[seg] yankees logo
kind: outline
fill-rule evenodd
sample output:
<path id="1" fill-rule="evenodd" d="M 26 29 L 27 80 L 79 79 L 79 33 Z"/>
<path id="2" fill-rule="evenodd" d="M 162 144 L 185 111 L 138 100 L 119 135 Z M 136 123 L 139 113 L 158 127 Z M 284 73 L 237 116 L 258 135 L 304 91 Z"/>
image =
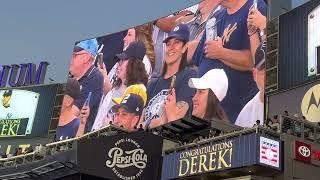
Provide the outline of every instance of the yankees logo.
<path id="1" fill-rule="evenodd" d="M 227 27 L 227 28 L 224 29 L 222 40 L 223 44 L 224 45 L 229 42 L 231 35 L 237 28 L 237 23 L 235 23 L 234 25 L 233 23 L 232 27 L 230 23 Z"/>

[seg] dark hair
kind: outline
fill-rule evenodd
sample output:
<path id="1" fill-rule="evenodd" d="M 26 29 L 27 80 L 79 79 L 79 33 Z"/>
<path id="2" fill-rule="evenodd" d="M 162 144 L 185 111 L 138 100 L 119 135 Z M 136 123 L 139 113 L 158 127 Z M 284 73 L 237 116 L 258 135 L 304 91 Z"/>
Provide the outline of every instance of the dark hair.
<path id="1" fill-rule="evenodd" d="M 228 118 L 223 108 L 220 104 L 220 102 L 214 93 L 210 88 L 209 90 L 207 100 L 206 113 L 205 111 L 204 119 L 211 120 L 214 118 L 220 119 L 221 120 L 228 121 Z"/>
<path id="2" fill-rule="evenodd" d="M 186 50 L 182 55 L 181 60 L 179 66 L 178 72 L 185 68 L 187 65 L 187 59 L 188 49 L 186 49 Z M 167 69 L 167 65 L 168 64 L 164 63 L 163 68 L 161 74 L 163 77 L 166 73 Z M 181 41 L 183 42 L 183 46 L 184 46 L 188 43 L 185 41 Z"/>
<path id="3" fill-rule="evenodd" d="M 145 85 L 146 87 L 148 80 L 148 75 L 145 68 L 144 63 L 140 60 L 133 57 L 130 57 L 128 61 L 127 67 L 126 70 L 126 82 L 124 82 L 126 86 L 129 86 L 134 84 L 141 83 Z M 113 86 L 115 87 L 119 87 L 121 85 L 122 81 L 119 77 L 115 82 Z"/>
<path id="4" fill-rule="evenodd" d="M 11 90 L 7 90 L 3 93 L 3 97 L 7 97 L 12 95 L 12 90 L 10 89 Z"/>

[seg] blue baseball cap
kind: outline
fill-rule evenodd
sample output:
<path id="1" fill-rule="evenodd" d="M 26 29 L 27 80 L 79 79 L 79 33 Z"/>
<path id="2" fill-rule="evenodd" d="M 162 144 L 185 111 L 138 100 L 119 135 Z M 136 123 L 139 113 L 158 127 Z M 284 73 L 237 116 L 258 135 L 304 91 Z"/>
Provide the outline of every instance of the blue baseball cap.
<path id="1" fill-rule="evenodd" d="M 90 53 L 91 55 L 96 56 L 98 48 L 98 43 L 96 39 L 95 38 L 93 39 L 85 40 L 78 43 L 76 45 L 74 48 L 74 52 L 78 52 L 82 50 L 84 50 Z"/>
<path id="2" fill-rule="evenodd" d="M 183 41 L 188 42 L 189 40 L 190 33 L 188 25 L 184 24 L 180 24 L 176 26 L 173 30 L 168 33 L 168 37 L 162 42 L 164 43 L 168 43 L 166 42 L 172 38 L 175 38 Z"/>

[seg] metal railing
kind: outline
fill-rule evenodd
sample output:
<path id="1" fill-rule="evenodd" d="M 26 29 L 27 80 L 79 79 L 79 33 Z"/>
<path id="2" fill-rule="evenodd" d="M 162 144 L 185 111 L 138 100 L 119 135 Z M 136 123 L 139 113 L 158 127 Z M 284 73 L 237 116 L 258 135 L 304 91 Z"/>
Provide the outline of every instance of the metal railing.
<path id="1" fill-rule="evenodd" d="M 283 133 L 299 137 L 299 138 L 307 140 L 318 143 L 320 143 L 320 127 L 317 123 L 313 123 L 304 119 L 288 116 L 281 115 L 279 121 L 279 123 L 273 124 L 273 126 L 274 130 L 281 134 Z"/>
<path id="2" fill-rule="evenodd" d="M 167 150 L 165 153 L 177 152 L 200 146 L 204 144 L 207 144 L 211 142 L 216 142 L 229 139 L 235 137 L 237 137 L 248 134 L 255 133 L 270 137 L 280 138 L 280 134 L 272 130 L 262 126 L 255 126 L 257 127 L 249 128 L 245 128 L 241 130 L 236 131 L 213 137 L 207 138 L 202 139 L 197 142 L 193 142 L 185 145 L 183 145 Z"/>
<path id="3" fill-rule="evenodd" d="M 119 133 L 129 133 L 126 129 L 110 124 L 105 127 L 101 129 L 97 130 L 87 133 L 82 136 L 55 142 L 47 144 L 38 149 L 33 152 L 21 155 L 5 158 L 0 159 L 0 168 L 14 167 L 15 166 L 42 159 L 46 157 L 46 156 L 50 156 L 60 152 L 67 151 L 72 149 L 75 148 L 77 142 L 86 139 L 103 136 L 111 136 L 115 135 Z"/>
<path id="4" fill-rule="evenodd" d="M 269 126 L 258 126 L 251 128 L 245 128 L 217 136 L 203 139 L 196 142 L 191 143 L 173 148 L 166 151 L 166 153 L 171 152 L 184 150 L 202 145 L 211 142 L 224 140 L 235 137 L 252 133 L 260 134 L 266 136 L 278 138 L 284 133 L 299 137 L 307 140 L 319 143 L 320 141 L 320 129 L 319 125 L 310 122 L 305 120 L 293 117 L 281 115 L 278 122 L 273 124 Z M 88 139 L 101 136 L 113 136 L 119 133 L 129 133 L 126 129 L 110 124 L 105 127 L 101 129 L 90 132 L 79 137 L 51 143 L 47 144 L 38 150 L 34 152 L 22 155 L 6 158 L 0 159 L 0 168 L 11 167 L 22 164 L 45 158 L 47 156 L 53 155 L 57 153 L 70 150 L 75 148 L 77 142 L 84 139 Z"/>

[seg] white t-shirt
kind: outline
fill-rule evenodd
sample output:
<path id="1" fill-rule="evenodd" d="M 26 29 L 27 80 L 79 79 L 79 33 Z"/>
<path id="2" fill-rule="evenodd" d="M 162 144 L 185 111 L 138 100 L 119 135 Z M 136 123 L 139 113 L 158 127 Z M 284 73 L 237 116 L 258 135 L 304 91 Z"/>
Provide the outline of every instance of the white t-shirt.
<path id="1" fill-rule="evenodd" d="M 115 104 L 112 100 L 113 98 L 117 98 L 121 96 L 122 96 L 123 92 L 124 94 L 125 88 L 120 88 L 116 89 L 112 88 L 114 89 L 110 90 L 102 100 L 99 107 L 98 112 L 93 125 L 92 130 L 92 131 L 95 130 L 99 129 L 107 125 L 107 122 L 105 122 L 106 118 L 107 118 L 108 114 L 111 109 Z M 110 120 L 112 120 L 111 118 Z"/>
<path id="2" fill-rule="evenodd" d="M 149 79 L 150 79 L 152 71 L 152 67 L 149 59 L 146 54 L 143 59 L 143 64 L 144 62 L 145 69 L 148 75 Z"/>
<path id="3" fill-rule="evenodd" d="M 259 97 L 260 95 L 260 90 L 244 107 L 239 114 L 235 123 L 237 125 L 243 127 L 253 127 L 256 122 L 256 120 L 260 120 L 260 124 L 263 124 L 264 114 L 264 103 L 262 102 L 261 101 Z"/>

